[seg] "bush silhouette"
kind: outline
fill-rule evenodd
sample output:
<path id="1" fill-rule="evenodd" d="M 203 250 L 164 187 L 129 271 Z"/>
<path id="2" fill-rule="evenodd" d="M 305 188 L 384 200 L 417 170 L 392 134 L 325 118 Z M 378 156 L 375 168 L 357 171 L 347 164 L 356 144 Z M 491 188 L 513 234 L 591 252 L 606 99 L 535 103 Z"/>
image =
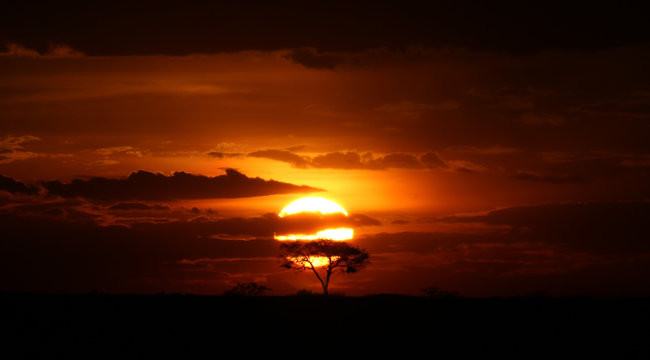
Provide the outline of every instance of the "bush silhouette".
<path id="1" fill-rule="evenodd" d="M 300 289 L 296 294 L 296 296 L 312 296 L 314 295 L 312 291 L 307 289 Z"/>
<path id="2" fill-rule="evenodd" d="M 251 282 L 239 283 L 239 282 L 229 290 L 222 295 L 229 296 L 257 296 L 261 295 L 266 292 L 272 290 L 272 289 L 264 285 L 259 284 L 255 282 Z"/>

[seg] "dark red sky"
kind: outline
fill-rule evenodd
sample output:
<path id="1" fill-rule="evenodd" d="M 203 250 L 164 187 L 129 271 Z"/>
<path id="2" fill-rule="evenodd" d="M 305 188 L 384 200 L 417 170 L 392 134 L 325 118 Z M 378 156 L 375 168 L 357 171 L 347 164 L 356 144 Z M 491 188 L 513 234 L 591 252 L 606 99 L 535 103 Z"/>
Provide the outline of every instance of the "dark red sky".
<path id="1" fill-rule="evenodd" d="M 418 294 L 423 287 L 434 286 L 472 296 L 513 295 L 545 290 L 556 295 L 649 295 L 650 253 L 648 230 L 650 212 L 650 34 L 641 10 L 621 5 L 578 7 L 543 5 L 418 4 L 406 2 L 302 3 L 166 2 L 25 2 L 9 6 L 0 30 L 0 154 L 1 290 L 15 291 L 80 292 L 184 292 L 218 294 L 239 281 L 264 282 L 278 295 L 319 288 L 314 278 L 282 270 L 273 234 L 281 225 L 275 215 L 291 201 L 307 195 L 324 196 L 341 204 L 350 214 L 356 233 L 353 243 L 370 251 L 372 263 L 358 274 L 333 278 L 332 289 L 351 295 L 374 293 Z"/>

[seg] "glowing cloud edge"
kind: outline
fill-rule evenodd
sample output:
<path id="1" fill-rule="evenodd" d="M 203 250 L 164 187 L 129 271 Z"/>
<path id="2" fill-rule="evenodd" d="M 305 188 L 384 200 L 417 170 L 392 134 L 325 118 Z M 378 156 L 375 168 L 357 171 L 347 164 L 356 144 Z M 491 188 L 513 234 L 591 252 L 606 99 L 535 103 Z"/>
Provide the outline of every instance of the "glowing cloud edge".
<path id="1" fill-rule="evenodd" d="M 321 231 L 315 234 L 300 234 L 278 235 L 273 236 L 275 239 L 281 241 L 289 241 L 293 240 L 304 241 L 309 241 L 322 239 L 326 239 L 336 241 L 342 241 L 349 240 L 353 238 L 353 229 L 349 228 L 339 228 L 337 229 L 329 229 Z"/>

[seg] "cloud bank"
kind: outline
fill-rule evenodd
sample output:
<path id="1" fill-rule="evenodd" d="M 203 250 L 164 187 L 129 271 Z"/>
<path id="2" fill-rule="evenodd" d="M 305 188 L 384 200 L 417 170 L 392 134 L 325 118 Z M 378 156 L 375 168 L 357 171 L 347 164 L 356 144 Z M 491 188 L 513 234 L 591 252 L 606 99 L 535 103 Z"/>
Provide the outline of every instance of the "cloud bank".
<path id="1" fill-rule="evenodd" d="M 64 183 L 58 180 L 43 182 L 42 185 L 50 194 L 70 198 L 78 197 L 90 199 L 118 201 L 137 200 L 163 201 L 168 200 L 214 198 L 236 198 L 260 196 L 276 194 L 323 191 L 316 188 L 302 185 L 300 186 L 273 180 L 265 180 L 258 177 L 251 178 L 234 169 L 227 169 L 226 174 L 212 177 L 191 174 L 183 172 L 176 172 L 171 176 L 143 171 L 134 172 L 127 179 L 113 179 L 98 177 L 87 180 L 75 179 L 68 183 Z"/>
<path id="2" fill-rule="evenodd" d="M 366 249 L 373 255 L 373 262 L 367 271 L 352 279 L 341 279 L 341 285 L 372 287 L 373 291 L 412 292 L 432 283 L 467 294 L 513 294 L 543 289 L 565 293 L 611 294 L 620 291 L 627 294 L 650 294 L 647 279 L 650 260 L 649 232 L 650 206 L 647 202 L 612 203 L 556 204 L 500 209 L 482 215 L 449 217 L 436 220 L 460 224 L 478 222 L 496 225 L 508 225 L 511 229 L 471 233 L 429 233 L 423 232 L 371 234 L 354 239 L 353 243 Z M 292 224 L 272 214 L 251 218 L 228 218 L 213 220 L 205 218 L 161 223 L 142 221 L 126 226 L 100 226 L 92 215 L 84 220 L 62 217 L 50 212 L 48 216 L 28 215 L 13 208 L 0 210 L 0 224 L 4 235 L 0 240 L 0 290 L 29 291 L 86 292 L 92 289 L 108 292 L 158 292 L 162 289 L 217 294 L 235 277 L 268 276 L 280 282 L 287 280 L 281 276 L 294 276 L 279 270 L 278 243 L 270 239 L 274 231 L 304 228 L 317 224 L 318 219 L 301 219 Z M 378 224 L 375 220 L 362 215 L 348 220 L 354 226 L 372 226 Z M 75 204 L 66 200 L 58 204 L 68 213 Z M 332 218 L 331 223 L 345 220 Z"/>
<path id="3" fill-rule="evenodd" d="M 310 2 L 292 3 L 289 7 L 263 1 L 240 3 L 225 3 L 199 0 L 167 6 L 155 1 L 132 3 L 100 1 L 80 7 L 77 1 L 44 1 L 34 5 L 15 1 L 3 8 L 6 18 L 0 25 L 1 42 L 21 44 L 37 49 L 39 54 L 46 54 L 53 41 L 66 44 L 90 56 L 159 54 L 172 55 L 227 52 L 245 50 L 273 50 L 311 47 L 323 52 L 356 52 L 371 48 L 387 48 L 402 49 L 409 46 L 456 47 L 527 54 L 547 49 L 571 49 L 590 50 L 645 43 L 650 39 L 643 12 L 622 4 L 592 4 L 588 7 L 566 4 L 543 3 L 535 5 L 535 11 L 530 11 L 530 4 L 500 3 L 377 2 L 363 1 L 330 3 L 326 6 Z M 312 67 L 331 68 L 338 60 L 328 55 L 310 54 L 303 51 L 291 55 L 295 60 Z M 549 24 L 553 24 L 554 31 L 549 31 Z M 144 25 L 148 31 L 140 31 Z"/>
<path id="4" fill-rule="evenodd" d="M 36 195 L 38 192 L 38 188 L 25 184 L 12 178 L 0 175 L 0 191 L 5 191 L 9 192 L 13 194 L 17 194 Z"/>
<path id="5" fill-rule="evenodd" d="M 370 153 L 361 154 L 355 151 L 333 152 L 322 154 L 312 157 L 300 155 L 287 150 L 271 149 L 252 152 L 247 154 L 235 153 L 212 152 L 207 155 L 218 158 L 244 156 L 269 159 L 287 163 L 296 168 L 317 168 L 340 169 L 358 169 L 377 170 L 393 168 L 410 169 L 432 169 L 447 168 L 447 164 L 439 158 L 437 154 L 433 152 L 428 152 L 419 156 L 406 153 L 391 153 L 377 156 Z"/>
<path id="6" fill-rule="evenodd" d="M 582 251 L 602 253 L 635 253 L 650 252 L 650 202 L 645 201 L 623 202 L 573 203 L 513 207 L 491 211 L 484 215 L 468 216 L 455 216 L 439 219 L 439 221 L 455 223 L 468 223 L 477 222 L 493 225 L 506 225 L 512 228 L 509 238 L 519 241 L 531 241 L 555 244 Z"/>

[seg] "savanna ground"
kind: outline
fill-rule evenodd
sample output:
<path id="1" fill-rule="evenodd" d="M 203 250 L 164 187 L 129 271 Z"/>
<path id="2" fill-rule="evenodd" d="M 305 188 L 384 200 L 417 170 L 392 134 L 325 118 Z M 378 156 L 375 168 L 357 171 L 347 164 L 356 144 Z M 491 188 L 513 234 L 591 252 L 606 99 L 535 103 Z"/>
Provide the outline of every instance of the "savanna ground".
<path id="1" fill-rule="evenodd" d="M 559 298 L 541 297 L 497 298 L 434 298 L 392 295 L 373 295 L 361 297 L 306 295 L 302 296 L 231 296 L 82 294 L 76 295 L 9 294 L 0 294 L 3 351 L 16 353 L 23 357 L 60 358 L 146 358 L 175 355 L 181 358 L 205 353 L 211 357 L 279 354 L 299 358 L 318 356 L 348 357 L 378 354 L 414 355 L 436 358 L 461 358 L 490 355 L 521 358 L 618 358 L 647 359 L 650 354 L 650 298 L 609 299 L 584 297 Z"/>

